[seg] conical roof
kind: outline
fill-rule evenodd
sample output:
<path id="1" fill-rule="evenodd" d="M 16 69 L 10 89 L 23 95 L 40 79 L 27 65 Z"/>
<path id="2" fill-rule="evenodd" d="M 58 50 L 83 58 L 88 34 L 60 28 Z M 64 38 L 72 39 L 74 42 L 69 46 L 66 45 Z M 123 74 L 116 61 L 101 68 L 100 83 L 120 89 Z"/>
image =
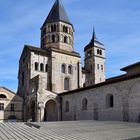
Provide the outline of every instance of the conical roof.
<path id="1" fill-rule="evenodd" d="M 93 47 L 95 43 L 96 43 L 103 46 L 103 44 L 97 40 L 96 34 L 94 29 L 93 27 L 93 32 L 92 37 L 90 42 L 84 49 L 84 51 L 90 48 L 91 47 Z"/>
<path id="2" fill-rule="evenodd" d="M 61 1 L 60 0 L 56 0 L 48 16 L 43 25 L 44 27 L 45 24 L 50 22 L 61 21 L 71 24 L 67 14 Z"/>

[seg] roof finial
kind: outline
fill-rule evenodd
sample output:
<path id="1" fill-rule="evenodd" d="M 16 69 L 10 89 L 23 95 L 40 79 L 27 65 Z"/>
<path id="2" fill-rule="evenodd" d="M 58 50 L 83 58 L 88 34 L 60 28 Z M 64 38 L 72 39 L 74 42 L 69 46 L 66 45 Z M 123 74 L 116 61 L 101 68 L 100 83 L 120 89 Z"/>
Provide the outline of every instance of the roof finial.
<path id="1" fill-rule="evenodd" d="M 93 31 L 92 40 L 96 40 L 97 39 L 96 36 L 95 29 L 93 25 Z"/>

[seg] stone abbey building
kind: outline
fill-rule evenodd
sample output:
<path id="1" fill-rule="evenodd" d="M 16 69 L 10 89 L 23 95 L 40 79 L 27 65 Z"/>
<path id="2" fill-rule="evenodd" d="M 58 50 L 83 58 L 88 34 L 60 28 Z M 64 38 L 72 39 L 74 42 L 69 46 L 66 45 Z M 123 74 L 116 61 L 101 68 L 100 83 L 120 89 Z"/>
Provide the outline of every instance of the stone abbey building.
<path id="1" fill-rule="evenodd" d="M 51 10 L 41 28 L 41 44 L 40 48 L 28 45 L 25 45 L 19 61 L 18 86 L 17 96 L 21 96 L 23 99 L 23 121 L 55 121 L 78 120 L 106 120 L 129 121 L 139 122 L 140 120 L 140 62 L 133 64 L 121 69 L 127 73 L 107 80 L 105 76 L 105 49 L 103 44 L 97 39 L 94 31 L 91 39 L 88 45 L 85 46 L 84 51 L 85 56 L 84 59 L 84 67 L 81 66 L 80 54 L 74 51 L 74 26 L 70 21 L 64 8 L 60 0 L 56 0 Z"/>

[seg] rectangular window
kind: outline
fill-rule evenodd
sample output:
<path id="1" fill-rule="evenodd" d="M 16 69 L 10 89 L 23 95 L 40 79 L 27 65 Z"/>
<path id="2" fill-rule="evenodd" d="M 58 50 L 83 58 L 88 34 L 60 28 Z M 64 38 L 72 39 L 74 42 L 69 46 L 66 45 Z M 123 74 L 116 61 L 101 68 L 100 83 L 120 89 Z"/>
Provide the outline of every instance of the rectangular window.
<path id="1" fill-rule="evenodd" d="M 4 111 L 4 103 L 0 103 L 0 111 Z"/>
<path id="2" fill-rule="evenodd" d="M 22 86 L 24 86 L 24 72 L 22 72 L 21 81 Z"/>
<path id="3" fill-rule="evenodd" d="M 103 65 L 101 65 L 101 69 L 103 72 Z"/>
<path id="4" fill-rule="evenodd" d="M 99 64 L 97 64 L 97 68 L 99 71 Z"/>
<path id="5" fill-rule="evenodd" d="M 15 110 L 15 105 L 13 104 L 11 104 L 11 106 L 10 110 L 13 111 Z"/>

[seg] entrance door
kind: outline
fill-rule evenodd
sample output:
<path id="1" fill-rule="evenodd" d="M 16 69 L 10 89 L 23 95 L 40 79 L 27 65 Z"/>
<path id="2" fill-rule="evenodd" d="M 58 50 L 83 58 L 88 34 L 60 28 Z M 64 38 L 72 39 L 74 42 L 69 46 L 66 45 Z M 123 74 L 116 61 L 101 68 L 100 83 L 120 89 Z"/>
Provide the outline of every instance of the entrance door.
<path id="1" fill-rule="evenodd" d="M 50 100 L 46 103 L 45 107 L 44 120 L 45 121 L 57 121 L 57 106 L 55 101 L 54 100 Z"/>

